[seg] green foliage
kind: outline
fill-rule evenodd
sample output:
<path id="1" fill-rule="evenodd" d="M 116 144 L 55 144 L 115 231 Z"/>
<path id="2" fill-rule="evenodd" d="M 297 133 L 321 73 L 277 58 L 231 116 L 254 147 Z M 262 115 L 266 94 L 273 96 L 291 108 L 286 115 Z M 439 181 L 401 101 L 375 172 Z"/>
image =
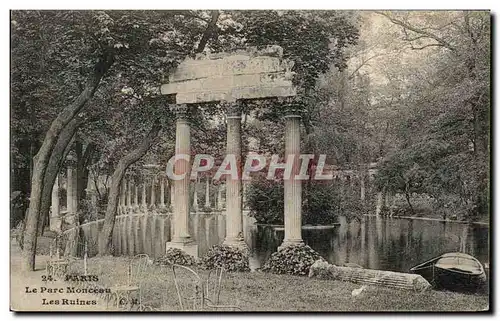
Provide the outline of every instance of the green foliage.
<path id="1" fill-rule="evenodd" d="M 196 259 L 192 256 L 181 250 L 176 248 L 168 248 L 165 255 L 156 259 L 155 259 L 154 263 L 158 265 L 165 265 L 176 264 L 186 266 L 193 266 L 197 264 Z"/>
<path id="2" fill-rule="evenodd" d="M 212 246 L 205 255 L 200 261 L 200 266 L 205 269 L 213 269 L 222 268 L 228 271 L 237 272 L 235 271 L 241 272 L 250 271 L 249 264 L 248 255 L 247 251 L 242 250 L 238 248 L 226 245 L 221 244 Z"/>
<path id="3" fill-rule="evenodd" d="M 262 269 L 263 271 L 278 274 L 308 275 L 310 267 L 318 260 L 325 261 L 317 252 L 307 245 L 292 245 L 286 246 L 273 253 L 268 261 L 264 265 Z"/>
<path id="4" fill-rule="evenodd" d="M 336 221 L 337 217 L 340 213 L 337 211 L 340 209 L 335 206 L 340 202 L 341 197 L 338 192 L 338 188 L 333 185 L 331 181 L 322 182 L 318 181 L 309 181 L 304 185 L 303 192 L 303 220 L 304 224 L 323 225 L 327 225 Z"/>
<path id="5" fill-rule="evenodd" d="M 251 212 L 250 215 L 255 218 L 258 223 L 273 224 L 283 224 L 284 202 L 283 203 L 284 195 L 284 188 L 282 183 L 272 181 L 264 179 L 255 179 L 255 177 L 246 189 L 247 194 L 246 199 Z"/>
<path id="6" fill-rule="evenodd" d="M 303 194 L 302 219 L 302 225 L 328 225 L 336 222 L 339 215 L 343 215 L 351 219 L 358 217 L 365 213 L 366 207 L 359 201 L 359 197 L 356 193 L 351 193 L 346 186 L 342 187 L 339 183 L 335 183 L 331 181 L 304 181 L 302 187 Z M 247 203 L 250 209 L 250 215 L 255 218 L 258 223 L 267 224 L 284 224 L 284 186 L 283 181 L 268 180 L 264 178 L 255 177 L 248 186 L 247 191 Z M 344 194 L 339 190 L 345 188 Z"/>

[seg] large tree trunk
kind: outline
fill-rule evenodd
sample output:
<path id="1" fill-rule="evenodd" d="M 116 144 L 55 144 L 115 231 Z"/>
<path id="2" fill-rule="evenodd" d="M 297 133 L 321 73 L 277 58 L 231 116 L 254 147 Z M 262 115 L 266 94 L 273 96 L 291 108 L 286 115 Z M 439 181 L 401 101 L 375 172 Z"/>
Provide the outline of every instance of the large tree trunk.
<path id="1" fill-rule="evenodd" d="M 40 213 L 40 217 L 44 218 L 48 218 L 51 204 L 51 195 L 53 186 L 56 178 L 64 161 L 65 157 L 64 157 L 67 152 L 67 147 L 69 146 L 72 139 L 80 124 L 82 123 L 83 119 L 79 118 L 74 118 L 64 129 L 61 133 L 50 158 L 44 179 L 44 186 L 41 199 Z M 44 222 L 47 220 L 40 220 L 40 223 Z M 39 225 L 39 229 L 44 227 Z"/>
<path id="2" fill-rule="evenodd" d="M 137 161 L 146 154 L 156 136 L 157 136 L 161 126 L 157 119 L 150 131 L 140 145 L 135 149 L 126 155 L 119 161 L 115 170 L 112 176 L 111 188 L 110 189 L 103 227 L 99 235 L 98 244 L 98 251 L 99 255 L 105 255 L 109 254 L 111 238 L 113 232 L 117 207 L 119 199 L 119 195 L 120 187 L 124 174 L 128 167 Z"/>
<path id="3" fill-rule="evenodd" d="M 52 153 L 60 134 L 68 124 L 83 108 L 86 104 L 93 96 L 99 85 L 102 78 L 112 64 L 114 60 L 113 56 L 109 55 L 105 59 L 101 60 L 96 64 L 94 72 L 88 81 L 84 89 L 76 99 L 62 111 L 52 123 L 38 152 L 34 158 L 34 165 L 31 186 L 30 204 L 26 219 L 26 225 L 24 237 L 23 258 L 22 266 L 25 271 L 33 271 L 35 267 L 35 259 L 37 240 L 37 230 L 40 218 L 41 200 L 43 191 L 45 174 Z"/>
<path id="4" fill-rule="evenodd" d="M 89 143 L 86 147 L 84 151 L 80 150 L 78 157 L 77 166 L 77 194 L 78 200 L 82 200 L 86 198 L 86 190 L 88 183 L 89 171 L 89 167 L 93 158 L 95 150 L 95 146 L 93 143 Z"/>

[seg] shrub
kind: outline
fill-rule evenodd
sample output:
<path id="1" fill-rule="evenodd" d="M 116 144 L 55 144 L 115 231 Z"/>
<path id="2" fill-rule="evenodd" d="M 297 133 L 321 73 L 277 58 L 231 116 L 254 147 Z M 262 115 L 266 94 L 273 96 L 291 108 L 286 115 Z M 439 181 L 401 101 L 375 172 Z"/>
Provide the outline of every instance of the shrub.
<path id="1" fill-rule="evenodd" d="M 164 265 L 175 264 L 187 266 L 192 266 L 197 264 L 196 259 L 192 256 L 181 250 L 176 248 L 168 248 L 165 255 L 161 257 L 156 259 L 154 263 L 158 265 Z"/>
<path id="2" fill-rule="evenodd" d="M 234 247 L 220 244 L 222 245 L 213 245 L 206 254 L 200 261 L 200 266 L 205 269 L 211 269 L 222 268 L 228 271 L 238 271 L 242 272 L 246 271 L 250 271 L 247 251 Z"/>
<path id="3" fill-rule="evenodd" d="M 264 265 L 262 271 L 278 274 L 304 275 L 308 275 L 310 267 L 318 260 L 325 261 L 317 252 L 307 245 L 300 244 L 302 245 L 291 245 L 284 247 L 273 253 L 268 261 Z"/>

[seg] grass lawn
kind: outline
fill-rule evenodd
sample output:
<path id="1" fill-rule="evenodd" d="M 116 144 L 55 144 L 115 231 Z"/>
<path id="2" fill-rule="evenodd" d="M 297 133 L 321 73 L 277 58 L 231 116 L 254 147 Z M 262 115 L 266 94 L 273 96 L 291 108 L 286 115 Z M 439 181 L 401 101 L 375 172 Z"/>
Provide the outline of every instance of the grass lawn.
<path id="1" fill-rule="evenodd" d="M 346 282 L 312 279 L 305 277 L 272 274 L 261 272 L 227 273 L 222 282 L 222 291 L 220 295 L 220 305 L 230 305 L 237 306 L 244 311 L 480 311 L 488 308 L 488 294 L 466 294 L 450 292 L 432 291 L 420 293 L 370 286 L 357 297 L 352 297 L 350 293 L 361 285 Z M 143 303 L 157 309 L 168 311 L 180 310 L 172 272 L 170 268 L 152 265 L 147 268 L 142 279 Z M 88 273 L 98 275 L 100 284 L 106 287 L 123 284 L 127 281 L 128 259 L 124 257 L 96 257 L 88 260 Z M 182 287 L 192 289 L 188 286 L 192 281 L 192 277 L 187 272 L 179 271 L 177 278 Z M 76 261 L 71 268 L 72 272 L 83 271 L 83 261 Z M 199 270 L 201 277 L 207 276 L 207 271 Z"/>

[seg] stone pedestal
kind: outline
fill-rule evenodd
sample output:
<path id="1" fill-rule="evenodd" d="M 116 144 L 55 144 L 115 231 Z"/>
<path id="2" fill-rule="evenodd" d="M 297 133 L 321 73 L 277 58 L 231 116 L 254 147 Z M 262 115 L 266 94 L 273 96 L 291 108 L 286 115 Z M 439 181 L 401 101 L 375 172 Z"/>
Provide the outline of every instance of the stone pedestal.
<path id="1" fill-rule="evenodd" d="M 175 199 L 173 217 L 173 234 L 171 242 L 167 242 L 167 248 L 171 247 L 180 249 L 195 257 L 198 257 L 198 245 L 194 243 L 189 233 L 189 210 L 190 206 L 189 202 L 190 162 L 184 159 L 177 159 L 174 166 L 174 171 L 176 175 L 180 175 L 185 174 L 182 179 L 174 181 L 174 187 Z M 190 127 L 186 117 L 187 107 L 184 105 L 175 106 L 175 111 L 177 116 L 176 125 L 176 136 L 175 155 L 191 155 L 190 144 Z"/>
<path id="2" fill-rule="evenodd" d="M 227 143 L 226 154 L 235 156 L 238 174 L 237 178 L 227 175 L 226 178 L 226 236 L 223 244 L 244 248 L 248 248 L 243 237 L 242 193 L 241 174 L 241 110 L 238 102 L 227 103 Z"/>
<path id="3" fill-rule="evenodd" d="M 300 166 L 300 115 L 290 114 L 286 116 L 285 149 L 285 159 L 290 159 L 288 155 L 293 155 L 293 164 L 290 176 L 289 178 L 285 178 L 284 183 L 284 240 L 280 247 L 298 244 L 304 244 L 301 236 L 302 216 L 302 197 L 301 180 L 296 179 L 295 176 L 299 174 Z"/>

